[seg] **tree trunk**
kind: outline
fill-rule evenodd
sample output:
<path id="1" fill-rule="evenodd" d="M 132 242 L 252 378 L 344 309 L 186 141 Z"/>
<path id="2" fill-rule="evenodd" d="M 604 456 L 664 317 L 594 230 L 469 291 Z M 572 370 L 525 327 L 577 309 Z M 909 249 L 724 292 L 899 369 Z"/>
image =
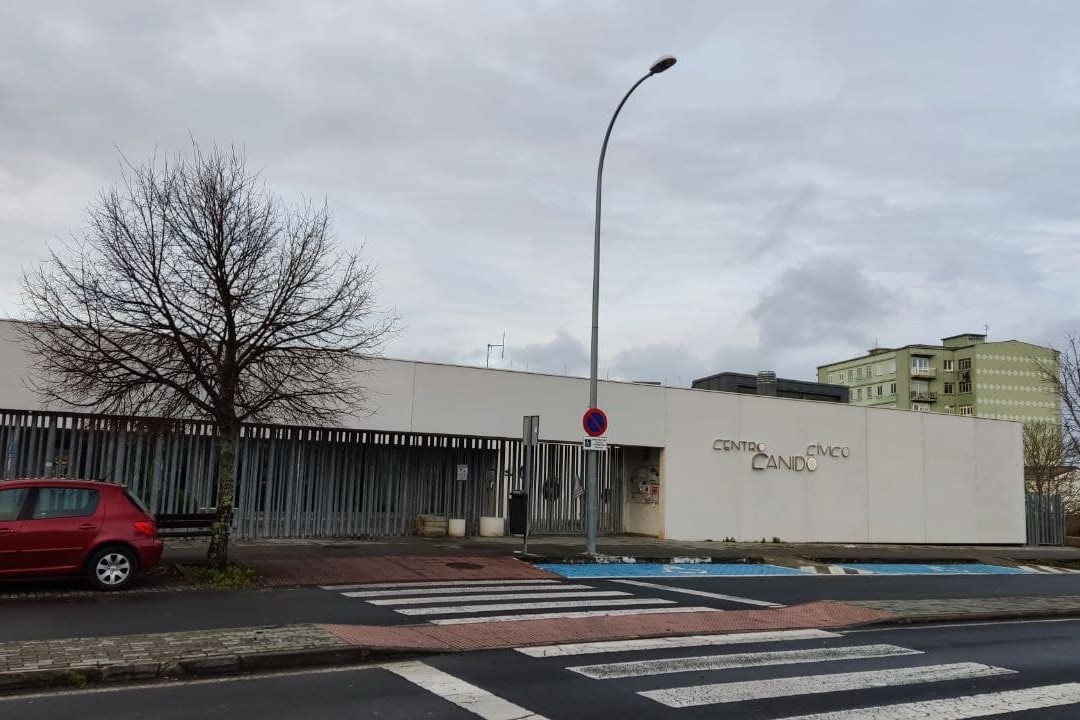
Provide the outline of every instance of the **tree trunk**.
<path id="1" fill-rule="evenodd" d="M 215 520 L 212 526 L 207 556 L 207 563 L 210 567 L 224 569 L 228 560 L 228 547 L 233 516 L 235 481 L 236 451 L 238 443 L 238 433 L 233 428 L 219 426 L 217 439 L 218 451 L 217 503 Z"/>

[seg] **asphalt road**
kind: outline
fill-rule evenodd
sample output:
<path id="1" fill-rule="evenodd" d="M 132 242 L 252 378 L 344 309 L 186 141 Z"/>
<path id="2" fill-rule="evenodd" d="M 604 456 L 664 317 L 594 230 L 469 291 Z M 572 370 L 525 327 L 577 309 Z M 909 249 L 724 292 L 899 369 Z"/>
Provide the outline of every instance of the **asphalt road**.
<path id="1" fill-rule="evenodd" d="M 6 641 L 73 637 L 100 637 L 112 635 L 315 622 L 355 624 L 402 624 L 418 622 L 424 618 L 401 614 L 394 609 L 317 587 L 292 590 L 107 594 L 86 598 L 0 601 L 0 642 Z M 983 576 L 834 576 L 723 578 L 637 578 L 632 581 L 598 580 L 566 581 L 600 590 L 618 591 L 637 598 L 659 598 L 684 606 L 710 607 L 728 610 L 761 607 L 760 603 L 795 604 L 817 600 L 952 598 L 1052 595 L 1080 595 L 1080 575 L 991 575 Z M 698 591 L 688 595 L 677 590 Z"/>
<path id="2" fill-rule="evenodd" d="M 391 665 L 157 686 L 109 687 L 91 691 L 0 699 L 0 717 L 25 720 L 77 717 L 87 720 L 259 717 L 263 720 L 294 718 L 522 718 L 558 720 L 595 720 L 598 716 L 696 719 L 728 717 L 750 720 L 800 719 L 859 720 L 956 719 L 995 716 L 1074 720 L 1080 712 L 1080 620 L 896 628 L 761 639 L 682 640 L 683 647 L 635 649 L 611 645 L 583 655 L 578 647 L 537 657 L 509 650 L 441 656 Z"/>

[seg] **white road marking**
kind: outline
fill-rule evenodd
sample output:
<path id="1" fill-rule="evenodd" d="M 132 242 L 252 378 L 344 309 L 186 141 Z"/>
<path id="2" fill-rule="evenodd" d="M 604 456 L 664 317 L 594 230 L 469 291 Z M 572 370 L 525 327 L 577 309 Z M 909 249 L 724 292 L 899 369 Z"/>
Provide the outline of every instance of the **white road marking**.
<path id="1" fill-rule="evenodd" d="M 829 565 L 828 568 L 830 574 L 835 575 L 846 575 L 844 568 L 836 565 Z"/>
<path id="2" fill-rule="evenodd" d="M 574 656 L 580 655 L 693 647 L 824 639 L 841 637 L 839 634 L 815 629 L 808 630 L 772 631 L 715 635 L 703 635 L 657 638 L 649 638 L 618 641 L 605 641 L 516 648 L 519 653 L 538 658 Z"/>
<path id="3" fill-rule="evenodd" d="M 816 567 L 811 565 L 812 566 L 800 566 L 799 569 L 805 572 L 816 574 L 818 572 Z"/>
<path id="4" fill-rule="evenodd" d="M 503 611 L 516 611 L 520 610 L 586 607 L 675 604 L 675 601 L 655 598 L 632 598 L 628 599 L 596 600 L 583 600 L 559 602 L 543 602 L 503 603 L 479 605 L 469 605 L 447 606 L 431 608 L 402 608 L 395 611 L 401 614 L 415 616 L 443 615 Z"/>
<path id="5" fill-rule="evenodd" d="M 1063 569 L 1050 566 L 1038 565 L 1037 567 L 1041 570 L 1046 573 L 1057 574 L 1064 574 L 1065 572 Z"/>
<path id="6" fill-rule="evenodd" d="M 418 597 L 368 600 L 368 604 L 381 606 L 434 604 L 450 602 L 459 602 L 464 599 L 470 601 L 509 600 L 527 600 L 546 599 L 557 600 L 575 598 L 626 597 L 631 593 L 616 591 L 611 591 L 589 590 L 590 591 L 566 592 L 527 593 L 492 594 L 488 595 L 473 595 L 463 598 L 459 595 L 428 597 Z"/>
<path id="7" fill-rule="evenodd" d="M 561 580 L 549 579 L 535 579 L 531 580 L 469 580 L 426 582 L 421 581 L 380 583 L 367 583 L 320 586 L 320 589 L 336 591 L 366 589 L 409 588 L 471 586 L 494 585 L 531 584 L 544 584 L 561 583 Z"/>
<path id="8" fill-rule="evenodd" d="M 631 580 L 613 580 L 616 583 L 662 590 L 669 592 L 685 594 L 718 599 L 744 604 L 774 608 L 785 607 L 781 604 L 741 597 L 715 593 L 693 589 L 667 586 L 662 584 Z"/>
<path id="9" fill-rule="evenodd" d="M 965 720 L 1080 703 L 1080 683 L 1066 683 L 1057 685 L 987 693 L 959 697 L 847 710 L 789 717 L 782 720 L 928 720 Z"/>
<path id="10" fill-rule="evenodd" d="M 554 583 L 547 585 L 514 585 L 505 587 L 484 585 L 473 587 L 428 587 L 409 589 L 365 591 L 341 592 L 344 596 L 354 598 L 437 595 L 452 592 L 458 594 L 481 593 L 545 591 L 554 592 L 565 590 L 594 589 L 591 585 Z"/>
<path id="11" fill-rule="evenodd" d="M 383 668 L 485 720 L 546 720 L 543 717 L 476 686 L 466 682 L 454 676 L 418 661 L 408 661 L 382 665 Z"/>
<path id="12" fill-rule="evenodd" d="M 803 663 L 822 662 L 923 654 L 919 651 L 890 645 L 868 645 L 864 646 L 731 654 L 667 659 L 635 661 L 574 667 L 569 670 L 594 679 L 613 679 L 685 672 L 692 672 Z"/>
<path id="13" fill-rule="evenodd" d="M 1025 565 L 1019 565 L 1018 568 L 1029 572 L 1036 573 L 1041 572 L 1034 567 Z"/>
<path id="14" fill-rule="evenodd" d="M 663 608 L 643 608 L 593 611 L 575 611 L 548 613 L 520 614 L 493 616 L 477 616 L 462 618 L 428 620 L 431 624 L 445 625 L 468 624 L 485 622 L 504 622 L 530 620 L 567 619 L 654 614 L 699 612 L 703 613 L 722 612 L 722 610 L 704 607 L 665 607 Z"/>
<path id="15" fill-rule="evenodd" d="M 1011 670 L 975 663 L 957 663 L 940 665 L 821 675 L 726 683 L 643 691 L 638 694 L 670 707 L 678 708 L 845 691 L 988 677 L 1015 673 Z"/>

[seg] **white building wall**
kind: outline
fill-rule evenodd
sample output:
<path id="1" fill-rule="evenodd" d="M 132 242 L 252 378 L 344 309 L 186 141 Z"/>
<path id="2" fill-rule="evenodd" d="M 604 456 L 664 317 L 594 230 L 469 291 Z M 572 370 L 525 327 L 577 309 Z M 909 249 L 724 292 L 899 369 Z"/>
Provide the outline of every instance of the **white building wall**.
<path id="1" fill-rule="evenodd" d="M 756 540 L 778 538 L 786 541 L 1022 543 L 1025 539 L 1020 423 L 625 383 L 600 382 L 599 399 L 610 419 L 609 439 L 612 444 L 659 449 L 660 498 L 658 504 L 633 508 L 627 529 L 686 540 Z M 369 389 L 368 408 L 343 418 L 342 425 L 359 428 L 490 437 L 520 437 L 522 415 L 540 415 L 541 439 L 576 443 L 583 436 L 580 420 L 589 393 L 586 379 L 382 359 L 364 366 L 363 382 Z M 44 409 L 22 382 L 29 362 L 14 340 L 13 324 L 0 321 L 0 409 Z M 847 448 L 848 457 L 819 457 L 817 470 L 752 469 L 754 452 L 713 449 L 716 439 L 765 443 L 766 454 L 806 460 L 807 447 L 817 444 Z"/>

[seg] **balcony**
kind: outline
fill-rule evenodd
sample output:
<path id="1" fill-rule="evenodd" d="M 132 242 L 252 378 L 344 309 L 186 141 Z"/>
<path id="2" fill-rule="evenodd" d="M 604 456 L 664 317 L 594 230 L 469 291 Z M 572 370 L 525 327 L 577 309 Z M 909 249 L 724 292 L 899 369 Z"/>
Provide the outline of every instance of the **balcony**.
<path id="1" fill-rule="evenodd" d="M 911 401 L 930 402 L 936 402 L 938 394 L 934 392 L 922 390 L 913 390 L 909 392 L 909 398 Z"/>
<path id="2" fill-rule="evenodd" d="M 924 379 L 934 379 L 936 376 L 936 368 L 930 367 L 926 367 L 912 366 L 910 369 L 910 377 Z"/>

